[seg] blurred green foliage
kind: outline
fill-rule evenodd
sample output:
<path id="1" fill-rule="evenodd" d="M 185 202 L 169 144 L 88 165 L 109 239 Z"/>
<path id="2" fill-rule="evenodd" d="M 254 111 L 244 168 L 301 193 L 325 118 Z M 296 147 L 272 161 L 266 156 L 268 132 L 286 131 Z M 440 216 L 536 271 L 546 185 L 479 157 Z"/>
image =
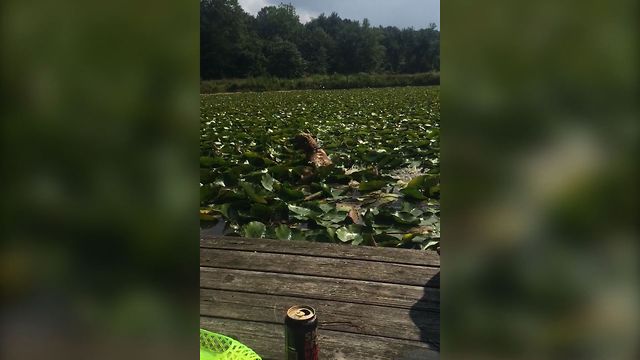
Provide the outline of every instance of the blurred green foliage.
<path id="1" fill-rule="evenodd" d="M 639 295 L 637 226 L 638 202 L 637 152 L 638 148 L 638 3 L 626 0 L 603 1 L 552 1 L 520 2 L 491 0 L 481 2 L 451 1 L 443 2 L 442 83 L 442 200 L 444 244 L 442 254 L 442 355 L 447 358 L 562 359 L 638 359 L 638 306 Z"/>
<path id="2" fill-rule="evenodd" d="M 197 193 L 193 185 L 198 176 L 198 4 L 149 2 L 9 1 L 3 3 L 1 13 L 3 119 L 0 130 L 2 162 L 2 196 L 0 218 L 2 237 L 1 283 L 7 306 L 3 310 L 2 358 L 148 358 L 174 358 L 196 353 L 195 346 L 189 346 L 196 337 L 198 318 L 198 290 Z"/>

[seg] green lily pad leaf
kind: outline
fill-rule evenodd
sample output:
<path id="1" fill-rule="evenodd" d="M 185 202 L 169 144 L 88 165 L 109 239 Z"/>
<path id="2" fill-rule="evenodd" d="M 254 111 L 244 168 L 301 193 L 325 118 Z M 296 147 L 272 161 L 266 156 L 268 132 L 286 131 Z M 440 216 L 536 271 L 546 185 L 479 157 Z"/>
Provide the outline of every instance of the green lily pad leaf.
<path id="1" fill-rule="evenodd" d="M 334 240 L 336 236 L 336 229 L 335 229 L 331 227 L 326 227 L 326 231 L 328 235 L 331 240 Z"/>
<path id="2" fill-rule="evenodd" d="M 361 233 L 355 232 L 345 227 L 340 227 L 336 232 L 336 234 L 339 240 L 343 242 L 357 241 L 362 242 L 363 240 Z"/>
<path id="3" fill-rule="evenodd" d="M 287 225 L 283 224 L 280 224 L 275 230 L 275 232 L 277 239 L 284 240 L 291 240 L 292 236 L 292 234 L 291 230 Z"/>
<path id="4" fill-rule="evenodd" d="M 435 240 L 431 240 L 426 244 L 421 247 L 424 250 L 429 249 L 433 249 L 433 250 L 437 249 L 440 245 L 440 240 L 438 239 L 433 239 Z"/>
<path id="5" fill-rule="evenodd" d="M 292 231 L 291 240 L 295 241 L 306 240 L 306 231 L 302 231 L 297 229 L 295 229 Z"/>
<path id="6" fill-rule="evenodd" d="M 341 198 L 341 196 L 344 192 L 344 190 L 333 188 L 331 188 L 330 191 L 330 195 L 335 199 Z"/>
<path id="7" fill-rule="evenodd" d="M 378 197 L 373 199 L 375 200 L 370 204 L 376 207 L 379 207 L 395 201 L 399 199 L 400 196 L 398 194 L 388 193 L 384 193 L 377 195 Z"/>
<path id="8" fill-rule="evenodd" d="M 276 166 L 270 167 L 268 170 L 273 176 L 274 177 L 282 181 L 286 181 L 289 178 L 290 170 L 287 166 L 282 165 L 278 165 Z"/>
<path id="9" fill-rule="evenodd" d="M 239 167 L 235 167 L 226 171 L 222 174 L 224 183 L 230 186 L 234 186 L 238 184 L 242 171 Z"/>
<path id="10" fill-rule="evenodd" d="M 421 235 L 415 235 L 411 240 L 412 242 L 421 244 L 422 243 L 427 240 L 427 236 Z"/>
<path id="11" fill-rule="evenodd" d="M 216 185 L 210 184 L 206 184 L 200 187 L 200 202 L 202 203 L 206 203 L 210 201 L 216 197 L 219 193 L 222 187 Z"/>
<path id="12" fill-rule="evenodd" d="M 360 183 L 359 188 L 360 191 L 365 192 L 369 192 L 379 190 L 386 186 L 388 182 L 384 180 L 371 180 L 373 181 L 364 182 Z"/>
<path id="13" fill-rule="evenodd" d="M 219 177 L 216 173 L 217 172 L 210 170 L 212 169 L 205 169 L 201 168 L 200 171 L 200 183 L 202 184 L 215 183 L 216 179 L 220 178 Z M 223 186 L 225 185 L 220 185 Z"/>
<path id="14" fill-rule="evenodd" d="M 256 204 L 252 204 L 250 210 L 250 214 L 252 217 L 267 221 L 272 217 L 273 211 L 269 206 L 257 203 Z"/>
<path id="15" fill-rule="evenodd" d="M 429 189 L 429 196 L 436 198 L 439 198 L 440 194 L 440 186 L 438 183 L 437 185 L 431 186 Z"/>
<path id="16" fill-rule="evenodd" d="M 415 208 L 410 211 L 411 216 L 412 215 L 418 217 L 422 215 L 423 213 L 423 211 L 419 209 Z"/>
<path id="17" fill-rule="evenodd" d="M 316 218 L 313 220 L 317 223 L 316 224 L 322 227 L 327 228 L 334 226 L 335 224 L 329 221 L 324 220 L 320 218 Z"/>
<path id="18" fill-rule="evenodd" d="M 410 213 L 406 212 L 395 211 L 392 215 L 395 221 L 402 224 L 418 224 L 420 221 L 420 219 Z"/>
<path id="19" fill-rule="evenodd" d="M 427 198 L 419 189 L 415 188 L 411 188 L 407 187 L 407 188 L 401 190 L 400 192 L 405 195 L 405 197 L 410 199 L 417 200 L 426 200 Z"/>
<path id="20" fill-rule="evenodd" d="M 406 160 L 401 158 L 395 157 L 385 165 L 387 166 L 385 167 L 392 168 L 397 168 L 401 167 L 405 164 Z"/>
<path id="21" fill-rule="evenodd" d="M 295 201 L 299 200 L 304 199 L 305 196 L 303 192 L 299 190 L 294 189 L 285 184 L 283 184 L 279 192 L 279 194 L 283 199 L 291 201 Z"/>
<path id="22" fill-rule="evenodd" d="M 289 210 L 287 204 L 283 201 L 276 201 L 275 203 L 271 204 L 270 205 L 273 211 L 272 220 L 277 221 L 284 221 L 288 220 L 289 216 Z"/>
<path id="23" fill-rule="evenodd" d="M 324 166 L 316 169 L 316 176 L 321 179 L 325 179 L 326 178 L 334 172 L 334 167 L 330 166 Z"/>
<path id="24" fill-rule="evenodd" d="M 266 225 L 261 222 L 254 221 L 247 224 L 242 227 L 242 234 L 244 237 L 251 238 L 261 238 L 265 236 L 266 230 Z"/>
<path id="25" fill-rule="evenodd" d="M 397 245 L 401 239 L 398 239 L 397 237 L 384 233 L 380 233 L 382 234 L 376 234 L 374 237 L 375 241 L 380 245 Z"/>
<path id="26" fill-rule="evenodd" d="M 305 235 L 307 240 L 324 242 L 331 241 L 328 234 L 325 229 L 314 229 L 310 230 L 307 230 Z"/>
<path id="27" fill-rule="evenodd" d="M 355 239 L 353 240 L 351 244 L 355 246 L 359 245 L 364 241 L 364 237 L 360 235 Z"/>
<path id="28" fill-rule="evenodd" d="M 201 156 L 200 159 L 200 167 L 205 168 L 214 168 L 221 167 L 226 165 L 226 161 L 223 159 L 219 157 L 215 157 Z"/>
<path id="29" fill-rule="evenodd" d="M 432 225 L 438 222 L 438 218 L 434 216 L 430 216 L 432 217 L 425 218 L 420 221 L 419 225 L 422 226 L 427 226 Z"/>
<path id="30" fill-rule="evenodd" d="M 411 212 L 414 208 L 414 207 L 411 203 L 407 202 L 403 202 L 401 206 L 401 210 L 399 211 L 404 212 L 411 213 Z"/>
<path id="31" fill-rule="evenodd" d="M 248 198 L 258 203 L 265 204 L 267 203 L 266 199 L 262 196 L 258 195 L 254 186 L 250 183 L 245 182 L 241 182 L 240 185 L 245 192 Z"/>
<path id="32" fill-rule="evenodd" d="M 407 184 L 407 188 L 414 188 L 419 189 L 426 190 L 431 187 L 439 184 L 439 179 L 437 175 L 422 175 L 414 178 Z"/>
<path id="33" fill-rule="evenodd" d="M 322 192 L 327 196 L 332 196 L 331 189 L 331 187 L 326 184 L 327 183 L 321 182 L 319 187 Z"/>
<path id="34" fill-rule="evenodd" d="M 424 182 L 427 177 L 427 175 L 422 175 L 412 178 L 410 181 L 407 185 L 407 188 L 412 188 L 416 189 L 417 188 L 421 188 Z"/>
<path id="35" fill-rule="evenodd" d="M 244 181 L 249 182 L 256 185 L 260 184 L 261 180 L 263 176 L 266 172 L 266 170 L 261 170 L 259 171 L 253 171 L 249 173 L 244 175 L 243 178 Z"/>
<path id="36" fill-rule="evenodd" d="M 334 209 L 335 209 L 335 207 L 331 205 L 325 203 L 321 203 L 319 206 L 320 209 L 325 213 L 326 213 Z"/>
<path id="37" fill-rule="evenodd" d="M 347 212 L 339 211 L 332 210 L 322 216 L 322 219 L 333 223 L 339 223 L 345 220 L 348 214 Z"/>
<path id="38" fill-rule="evenodd" d="M 220 191 L 215 199 L 215 203 L 230 203 L 236 201 L 244 200 L 247 198 L 244 192 L 238 192 L 228 189 L 224 188 L 220 190 Z"/>
<path id="39" fill-rule="evenodd" d="M 263 167 L 265 164 L 265 159 L 256 152 L 248 151 L 243 154 L 245 158 L 249 161 L 250 164 L 259 167 Z"/>
<path id="40" fill-rule="evenodd" d="M 375 224 L 375 215 L 379 214 L 379 209 L 374 207 L 366 210 L 365 215 L 364 213 L 363 219 L 364 223 L 368 226 L 374 226 Z"/>
<path id="41" fill-rule="evenodd" d="M 231 204 L 227 203 L 223 204 L 215 205 L 212 206 L 212 210 L 224 216 L 224 217 L 228 219 L 230 217 L 230 213 L 229 213 L 231 206 Z"/>
<path id="42" fill-rule="evenodd" d="M 304 220 L 308 219 L 313 213 L 314 212 L 310 209 L 302 207 L 289 204 L 288 207 L 290 211 L 297 215 L 298 218 L 302 218 Z"/>
<path id="43" fill-rule="evenodd" d="M 267 173 L 262 176 L 261 183 L 264 188 L 269 191 L 273 191 L 274 179 Z"/>

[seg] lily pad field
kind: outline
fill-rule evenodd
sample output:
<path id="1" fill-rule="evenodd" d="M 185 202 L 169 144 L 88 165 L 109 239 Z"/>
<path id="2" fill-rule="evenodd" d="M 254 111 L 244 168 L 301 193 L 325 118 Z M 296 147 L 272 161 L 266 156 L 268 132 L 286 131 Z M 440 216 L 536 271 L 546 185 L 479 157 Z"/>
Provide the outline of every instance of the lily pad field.
<path id="1" fill-rule="evenodd" d="M 399 88 L 277 92 L 201 95 L 200 142 L 200 232 L 223 235 L 303 241 L 334 242 L 354 245 L 385 246 L 422 249 L 439 248 L 440 232 L 439 128 L 440 122 L 440 87 L 407 87 Z M 311 134 L 332 161 L 333 165 L 316 167 L 309 163 L 304 152 L 296 148 L 294 138 L 301 133 Z"/>

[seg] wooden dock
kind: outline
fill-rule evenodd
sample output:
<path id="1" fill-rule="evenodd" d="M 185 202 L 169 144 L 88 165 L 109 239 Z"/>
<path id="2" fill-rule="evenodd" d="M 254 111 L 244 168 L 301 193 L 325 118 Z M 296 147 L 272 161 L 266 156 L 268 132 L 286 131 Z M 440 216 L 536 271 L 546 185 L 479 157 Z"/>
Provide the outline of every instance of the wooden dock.
<path id="1" fill-rule="evenodd" d="M 349 246 L 308 242 L 250 239 L 201 235 L 200 250 L 200 327 L 236 338 L 250 347 L 266 360 L 284 358 L 284 314 L 289 307 L 297 304 L 310 305 L 316 309 L 319 321 L 319 337 L 320 359 L 351 360 L 369 359 L 416 360 L 438 359 L 440 322 L 439 299 L 439 257 L 436 253 L 411 250 Z"/>

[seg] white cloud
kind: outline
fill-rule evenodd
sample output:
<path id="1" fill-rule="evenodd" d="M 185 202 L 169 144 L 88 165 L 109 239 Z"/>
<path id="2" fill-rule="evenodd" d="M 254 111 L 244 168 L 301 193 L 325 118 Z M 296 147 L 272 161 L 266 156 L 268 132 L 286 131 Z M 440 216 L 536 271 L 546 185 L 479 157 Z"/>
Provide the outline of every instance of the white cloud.
<path id="1" fill-rule="evenodd" d="M 302 23 L 306 23 L 310 21 L 313 18 L 317 17 L 320 14 L 313 12 L 300 8 L 299 7 L 296 11 L 299 16 Z"/>
<path id="2" fill-rule="evenodd" d="M 255 15 L 264 7 L 272 5 L 266 0 L 239 0 L 239 3 L 244 10 L 250 14 Z"/>
<path id="3" fill-rule="evenodd" d="M 286 1 L 282 1 L 256 0 L 240 0 L 238 1 L 241 6 L 246 12 L 255 16 L 263 7 L 277 5 L 281 2 L 287 3 Z M 302 23 L 307 23 L 313 18 L 317 17 L 319 13 L 309 11 L 302 8 L 296 7 L 296 11 L 299 16 Z"/>

